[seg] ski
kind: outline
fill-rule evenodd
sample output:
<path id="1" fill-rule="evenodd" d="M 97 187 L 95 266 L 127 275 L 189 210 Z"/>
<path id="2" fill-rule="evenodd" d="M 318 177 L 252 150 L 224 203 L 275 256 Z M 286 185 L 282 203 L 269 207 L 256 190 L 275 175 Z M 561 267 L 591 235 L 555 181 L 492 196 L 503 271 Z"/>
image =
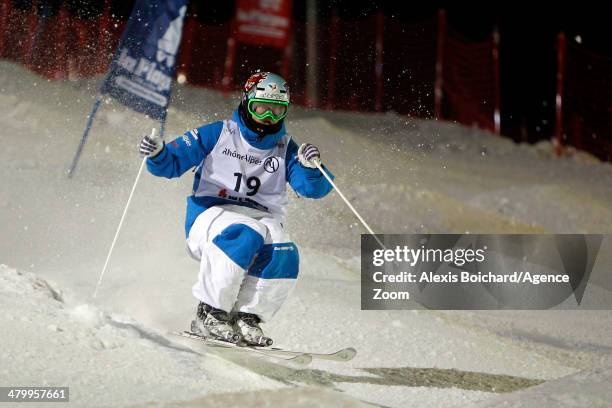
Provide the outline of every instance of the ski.
<path id="1" fill-rule="evenodd" d="M 351 347 L 341 349 L 335 352 L 329 353 L 316 353 L 301 351 L 297 351 L 287 350 L 282 348 L 272 347 L 250 347 L 257 350 L 266 350 L 272 352 L 281 352 L 287 354 L 295 355 L 306 354 L 316 359 L 328 360 L 332 361 L 343 362 L 347 362 L 351 360 L 356 356 L 357 352 L 355 348 Z"/>
<path id="2" fill-rule="evenodd" d="M 178 335 L 203 341 L 211 345 L 216 346 L 252 351 L 259 353 L 263 353 L 270 357 L 276 357 L 285 360 L 300 363 L 305 365 L 310 363 L 313 358 L 316 359 L 327 360 L 339 362 L 347 362 L 353 359 L 357 353 L 356 349 L 352 347 L 345 348 L 331 353 L 314 353 L 310 352 L 289 350 L 277 347 L 261 347 L 235 344 L 199 335 L 188 331 L 180 333 L 173 333 Z"/>
<path id="3" fill-rule="evenodd" d="M 200 341 L 205 343 L 210 346 L 225 348 L 248 352 L 252 352 L 269 358 L 274 358 L 300 365 L 305 366 L 311 363 L 313 358 L 311 355 L 305 353 L 293 352 L 289 352 L 282 350 L 270 350 L 270 352 L 264 348 L 258 348 L 246 345 L 236 344 L 204 336 L 188 331 L 181 332 L 173 332 L 172 334 Z"/>

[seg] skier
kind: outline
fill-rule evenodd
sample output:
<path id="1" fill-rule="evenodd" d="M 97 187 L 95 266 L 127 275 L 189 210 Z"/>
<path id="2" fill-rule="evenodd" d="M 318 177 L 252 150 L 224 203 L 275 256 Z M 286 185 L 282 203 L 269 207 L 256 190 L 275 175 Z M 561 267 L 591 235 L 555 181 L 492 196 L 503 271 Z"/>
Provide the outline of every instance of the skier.
<path id="1" fill-rule="evenodd" d="M 283 219 L 287 202 L 287 181 L 298 195 L 310 198 L 322 198 L 333 188 L 313 163 L 321 159 L 318 148 L 310 144 L 298 145 L 286 132 L 284 121 L 290 104 L 290 94 L 285 80 L 274 73 L 258 72 L 249 77 L 245 84 L 241 102 L 230 119 L 211 123 L 187 132 L 167 145 L 158 137 L 144 136 L 139 147 L 141 154 L 148 156 L 147 168 L 154 175 L 169 178 L 178 177 L 195 167 L 195 176 L 192 195 L 188 197 L 185 227 L 189 254 L 201 263 L 197 282 L 191 291 L 199 303 L 191 331 L 235 343 L 242 341 L 250 345 L 269 346 L 273 341 L 264 335 L 259 323 L 269 321 L 279 309 L 294 286 L 298 273 L 299 262 L 298 249 L 283 231 Z"/>

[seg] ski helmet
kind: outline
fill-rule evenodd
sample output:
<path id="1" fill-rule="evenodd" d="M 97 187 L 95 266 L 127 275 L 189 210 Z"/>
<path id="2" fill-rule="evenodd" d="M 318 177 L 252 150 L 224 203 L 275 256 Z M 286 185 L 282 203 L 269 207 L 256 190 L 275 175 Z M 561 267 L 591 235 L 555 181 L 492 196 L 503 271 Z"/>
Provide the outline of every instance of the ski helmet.
<path id="1" fill-rule="evenodd" d="M 245 84 L 242 102 L 244 109 L 253 117 L 262 120 L 269 119 L 274 124 L 280 123 L 284 119 L 287 114 L 290 101 L 290 96 L 288 87 L 286 82 L 283 78 L 276 74 L 268 72 L 257 72 L 249 77 Z"/>

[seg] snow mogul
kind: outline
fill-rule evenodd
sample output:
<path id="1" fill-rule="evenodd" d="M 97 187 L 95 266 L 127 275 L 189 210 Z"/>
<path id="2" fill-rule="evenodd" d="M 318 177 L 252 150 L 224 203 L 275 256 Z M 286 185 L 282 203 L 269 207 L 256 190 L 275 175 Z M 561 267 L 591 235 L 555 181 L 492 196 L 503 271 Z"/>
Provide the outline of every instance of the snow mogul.
<path id="1" fill-rule="evenodd" d="M 155 176 L 177 178 L 194 167 L 193 193 L 188 197 L 185 226 L 188 253 L 200 263 L 198 279 L 191 290 L 198 302 L 196 319 L 192 321 L 191 330 L 195 333 L 234 343 L 243 342 L 249 345 L 270 346 L 273 340 L 265 336 L 259 324 L 270 320 L 283 304 L 295 284 L 299 268 L 298 249 L 283 230 L 283 219 L 287 202 L 287 182 L 300 197 L 323 198 L 333 188 L 314 163 L 321 160 L 319 149 L 311 144 L 298 145 L 287 132 L 284 123 L 290 104 L 290 93 L 285 80 L 272 72 L 257 72 L 246 81 L 241 101 L 231 119 L 211 123 L 190 131 L 166 145 L 159 137 L 144 136 L 139 147 L 140 153 L 147 156 L 147 168 Z"/>

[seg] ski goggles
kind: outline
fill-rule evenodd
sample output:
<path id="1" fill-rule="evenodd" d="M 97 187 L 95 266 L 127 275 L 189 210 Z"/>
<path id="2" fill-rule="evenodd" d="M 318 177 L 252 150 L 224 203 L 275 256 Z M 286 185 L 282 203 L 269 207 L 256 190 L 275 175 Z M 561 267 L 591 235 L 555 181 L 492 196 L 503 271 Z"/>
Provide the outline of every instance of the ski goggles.
<path id="1" fill-rule="evenodd" d="M 248 108 L 249 113 L 260 120 L 270 119 L 271 121 L 275 123 L 283 119 L 287 115 L 289 102 L 254 98 L 250 100 L 249 99 Z"/>

